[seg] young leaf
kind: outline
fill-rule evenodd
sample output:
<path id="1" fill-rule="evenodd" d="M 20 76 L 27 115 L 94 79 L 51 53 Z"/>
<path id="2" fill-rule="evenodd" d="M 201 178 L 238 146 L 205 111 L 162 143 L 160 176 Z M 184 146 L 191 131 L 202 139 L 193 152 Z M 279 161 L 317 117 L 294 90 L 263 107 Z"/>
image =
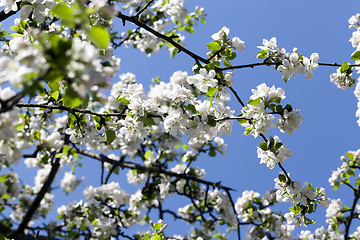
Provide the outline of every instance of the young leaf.
<path id="1" fill-rule="evenodd" d="M 256 98 L 258 99 L 253 99 L 248 101 L 247 103 L 250 105 L 254 105 L 253 106 L 257 105 L 261 103 L 260 98 Z"/>
<path id="2" fill-rule="evenodd" d="M 214 41 L 205 45 L 208 47 L 208 50 L 215 51 L 215 52 L 221 49 L 221 47 L 218 42 Z"/>
<path id="3" fill-rule="evenodd" d="M 217 89 L 217 88 L 212 87 L 208 87 L 207 93 L 205 93 L 209 96 L 212 96 L 216 93 Z"/>
<path id="4" fill-rule="evenodd" d="M 153 224 L 155 225 L 153 226 L 156 231 L 158 231 L 161 227 L 162 226 L 161 223 L 155 223 L 157 224 Z"/>
<path id="5" fill-rule="evenodd" d="M 115 132 L 112 130 L 110 129 L 106 131 L 105 134 L 105 138 L 108 144 L 110 144 L 115 140 L 116 136 Z"/>
<path id="6" fill-rule="evenodd" d="M 87 38 L 100 47 L 105 49 L 109 44 L 111 40 L 111 36 L 108 30 L 103 27 L 99 26 L 93 26 L 89 29 L 86 29 L 86 32 Z"/>
<path id="7" fill-rule="evenodd" d="M 360 60 L 360 51 L 356 51 L 351 55 L 351 59 L 355 61 Z"/>
<path id="8" fill-rule="evenodd" d="M 67 19 L 69 20 L 74 18 L 73 12 L 74 12 L 72 8 L 66 4 L 62 3 L 58 3 L 51 11 L 51 13 L 55 16 L 57 16 L 63 19 Z"/>
<path id="9" fill-rule="evenodd" d="M 261 149 L 265 151 L 269 149 L 267 149 L 267 144 L 264 142 L 260 142 L 260 144 L 259 144 Z"/>
<path id="10" fill-rule="evenodd" d="M 155 122 L 152 117 L 146 115 L 143 119 L 143 122 L 145 126 L 148 126 L 155 125 Z"/>
<path id="11" fill-rule="evenodd" d="M 340 72 L 342 73 L 346 72 L 350 67 L 350 66 L 347 62 L 343 62 L 342 67 L 341 65 Z"/>

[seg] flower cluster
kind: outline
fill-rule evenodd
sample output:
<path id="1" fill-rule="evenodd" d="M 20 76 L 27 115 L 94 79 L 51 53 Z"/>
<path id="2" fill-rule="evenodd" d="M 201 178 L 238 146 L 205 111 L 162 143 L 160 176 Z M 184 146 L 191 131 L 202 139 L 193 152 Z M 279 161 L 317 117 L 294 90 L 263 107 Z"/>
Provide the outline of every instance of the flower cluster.
<path id="1" fill-rule="evenodd" d="M 287 53 L 285 48 L 281 48 L 277 47 L 277 41 L 275 37 L 274 37 L 269 40 L 263 38 L 263 46 L 258 46 L 259 49 L 257 57 L 260 58 L 265 58 L 265 62 L 270 64 L 274 64 L 276 70 L 282 72 L 282 79 L 286 82 L 291 78 L 289 77 L 295 76 L 295 73 L 305 74 L 306 80 L 311 80 L 313 76 L 313 70 L 318 69 L 318 61 L 319 57 L 318 53 L 314 53 L 308 58 L 298 53 L 298 49 L 294 48 L 292 53 Z"/>
<path id="2" fill-rule="evenodd" d="M 349 182 L 349 178 L 355 176 L 355 171 L 360 165 L 360 149 L 356 151 L 349 151 L 346 153 L 346 157 L 341 155 L 340 159 L 342 162 L 341 166 L 335 171 L 332 172 L 332 176 L 328 180 L 331 186 L 333 186 L 334 190 L 336 190 L 341 184 L 345 184 Z M 358 176 L 357 181 L 359 181 L 359 177 Z"/>
<path id="3" fill-rule="evenodd" d="M 345 90 L 351 87 L 355 84 L 355 80 L 356 79 L 352 78 L 352 71 L 350 67 L 350 72 L 346 70 L 346 71 L 342 68 L 338 68 L 336 72 L 337 73 L 332 73 L 330 76 L 330 81 L 334 83 L 336 86 L 342 90 Z"/>
<path id="4" fill-rule="evenodd" d="M 303 185 L 298 181 L 295 182 L 290 180 L 289 176 L 286 177 L 281 171 L 278 178 L 274 179 L 275 183 L 276 193 L 276 197 L 278 202 L 290 202 L 292 206 L 290 209 L 291 212 L 285 214 L 284 216 L 287 220 L 288 224 L 295 224 L 295 227 L 302 225 L 306 226 L 313 223 L 313 221 L 306 217 L 305 214 L 309 214 L 315 211 L 317 204 L 320 204 L 327 208 L 330 200 L 325 196 L 326 192 L 324 188 L 314 190 L 311 184 L 307 183 Z"/>
<path id="5" fill-rule="evenodd" d="M 252 135 L 256 137 L 260 134 L 266 134 L 270 128 L 278 128 L 282 132 L 286 131 L 290 134 L 293 134 L 295 129 L 300 129 L 300 125 L 304 119 L 304 117 L 298 114 L 300 110 L 292 108 L 289 104 L 284 107 L 280 104 L 281 100 L 285 99 L 285 92 L 282 88 L 268 87 L 264 82 L 255 89 L 252 89 L 253 94 L 248 102 L 248 105 L 243 108 L 240 116 L 244 118 L 239 124 L 246 128 L 244 133 L 247 135 Z M 277 118 L 276 123 L 271 122 L 275 119 L 275 114 L 279 114 L 281 116 Z"/>
<path id="6" fill-rule="evenodd" d="M 266 164 L 268 168 L 272 169 L 279 163 L 284 163 L 286 158 L 290 158 L 293 152 L 292 150 L 288 149 L 286 145 L 282 144 L 280 139 L 278 136 L 274 136 L 274 138 L 271 137 L 267 144 L 260 144 L 260 147 L 257 148 L 257 157 L 261 159 L 260 164 L 264 163 Z"/>

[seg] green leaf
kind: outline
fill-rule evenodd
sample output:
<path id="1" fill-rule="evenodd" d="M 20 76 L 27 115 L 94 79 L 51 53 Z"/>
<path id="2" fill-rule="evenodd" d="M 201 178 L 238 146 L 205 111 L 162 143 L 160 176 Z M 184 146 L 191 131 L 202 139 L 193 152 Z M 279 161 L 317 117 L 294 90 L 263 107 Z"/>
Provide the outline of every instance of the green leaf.
<path id="1" fill-rule="evenodd" d="M 238 119 L 236 120 L 240 123 L 247 123 L 249 121 L 246 119 Z"/>
<path id="2" fill-rule="evenodd" d="M 116 136 L 115 132 L 113 130 L 109 129 L 105 132 L 105 138 L 107 142 L 107 144 L 110 144 L 115 140 Z"/>
<path id="3" fill-rule="evenodd" d="M 205 45 L 208 47 L 208 50 L 212 51 L 216 51 L 215 52 L 220 50 L 221 48 L 221 47 L 218 42 L 219 41 L 214 41 Z"/>
<path id="4" fill-rule="evenodd" d="M 254 105 L 253 106 L 257 105 L 261 103 L 260 98 L 256 98 L 258 99 L 253 99 L 248 101 L 247 103 L 250 105 Z"/>
<path id="5" fill-rule="evenodd" d="M 100 116 L 96 116 L 95 114 L 94 118 L 97 123 L 100 123 L 101 119 L 101 117 Z"/>
<path id="6" fill-rule="evenodd" d="M 215 149 L 211 149 L 209 152 L 209 156 L 214 157 L 216 156 L 216 153 Z"/>
<path id="7" fill-rule="evenodd" d="M 51 11 L 51 13 L 55 16 L 57 16 L 63 19 L 72 20 L 74 17 L 74 11 L 71 7 L 66 4 L 62 3 L 58 3 Z"/>
<path id="8" fill-rule="evenodd" d="M 69 113 L 67 121 L 67 125 L 68 124 L 70 128 L 74 128 L 77 122 L 77 118 L 76 117 L 73 113 Z"/>
<path id="9" fill-rule="evenodd" d="M 232 65 L 228 60 L 224 59 L 223 58 L 223 62 L 226 67 L 232 67 Z"/>
<path id="10" fill-rule="evenodd" d="M 267 148 L 267 144 L 264 142 L 260 142 L 260 144 L 259 144 L 261 149 L 265 151 L 269 150 Z"/>
<path id="11" fill-rule="evenodd" d="M 68 88 L 65 93 L 63 100 L 64 105 L 68 107 L 75 107 L 73 108 L 80 106 L 82 102 L 81 98 L 77 95 L 77 94 L 72 88 Z"/>
<path id="12" fill-rule="evenodd" d="M 346 153 L 345 155 L 350 159 L 348 160 L 353 160 L 354 159 L 354 155 L 351 153 Z"/>
<path id="13" fill-rule="evenodd" d="M 119 101 L 123 104 L 126 105 L 130 104 L 130 101 L 128 100 L 124 97 L 120 98 L 120 96 L 118 96 L 117 99 Z"/>
<path id="14" fill-rule="evenodd" d="M 347 62 L 343 62 L 342 67 L 341 65 L 340 72 L 342 73 L 346 72 L 350 67 L 350 66 Z"/>
<path id="15" fill-rule="evenodd" d="M 155 123 L 155 122 L 152 117 L 151 117 L 147 115 L 144 117 L 143 118 L 143 122 L 145 126 L 157 125 Z"/>
<path id="16" fill-rule="evenodd" d="M 163 239 L 160 235 L 156 235 L 152 237 L 151 240 L 162 240 Z"/>
<path id="17" fill-rule="evenodd" d="M 4 235 L 0 233 L 0 240 L 7 240 L 7 239 Z"/>
<path id="18" fill-rule="evenodd" d="M 212 87 L 208 87 L 207 93 L 205 93 L 209 96 L 212 96 L 216 93 L 217 89 L 217 88 Z"/>
<path id="19" fill-rule="evenodd" d="M 187 110 L 189 110 L 194 114 L 196 114 L 196 109 L 194 105 L 190 104 L 189 103 L 186 107 Z"/>
<path id="20" fill-rule="evenodd" d="M 286 181 L 286 176 L 282 174 L 279 174 L 279 179 L 281 183 L 287 182 Z"/>
<path id="21" fill-rule="evenodd" d="M 282 100 L 281 97 L 275 97 L 277 98 L 273 98 L 272 101 L 278 104 L 280 104 L 281 100 Z"/>
<path id="22" fill-rule="evenodd" d="M 277 142 L 274 147 L 275 149 L 279 149 L 283 144 L 279 142 Z"/>
<path id="23" fill-rule="evenodd" d="M 349 211 L 351 209 L 349 207 L 345 206 L 343 206 L 342 210 L 345 211 Z"/>
<path id="24" fill-rule="evenodd" d="M 4 211 L 5 209 L 5 207 L 1 206 L 0 207 L 0 213 Z"/>
<path id="25" fill-rule="evenodd" d="M 268 51 L 264 49 L 265 50 L 259 51 L 256 52 L 258 53 L 257 58 L 260 58 L 261 59 L 266 57 L 268 53 Z"/>
<path id="26" fill-rule="evenodd" d="M 161 227 L 162 226 L 161 223 L 155 223 L 157 224 L 153 224 L 155 225 L 153 226 L 156 231 L 158 231 Z"/>
<path id="27" fill-rule="evenodd" d="M 87 30 L 85 31 L 88 39 L 100 47 L 105 49 L 109 44 L 111 40 L 111 36 L 108 30 L 103 27 L 99 26 L 93 26 L 89 29 L 85 29 Z"/>
<path id="28" fill-rule="evenodd" d="M 357 61 L 355 60 L 360 60 L 360 51 L 356 51 L 352 53 L 351 58 L 352 60 Z"/>
<path id="29" fill-rule="evenodd" d="M 28 27 L 26 23 L 21 19 L 20 22 L 19 26 L 23 29 L 26 30 Z"/>
<path id="30" fill-rule="evenodd" d="M 56 101 L 58 100 L 60 95 L 59 91 L 53 91 L 52 93 L 51 91 L 50 97 L 54 98 Z M 50 94 L 50 91 L 49 92 Z"/>
<path id="31" fill-rule="evenodd" d="M 118 175 L 119 174 L 119 170 L 120 170 L 119 166 L 116 166 L 113 171 L 113 173 L 114 173 Z"/>
<path id="32" fill-rule="evenodd" d="M 144 156 L 147 161 L 151 155 L 151 151 L 150 150 L 144 153 L 146 154 Z"/>
<path id="33" fill-rule="evenodd" d="M 226 60 L 230 61 L 234 59 L 235 59 L 236 55 L 237 56 L 235 52 L 230 52 L 229 56 L 226 57 Z"/>

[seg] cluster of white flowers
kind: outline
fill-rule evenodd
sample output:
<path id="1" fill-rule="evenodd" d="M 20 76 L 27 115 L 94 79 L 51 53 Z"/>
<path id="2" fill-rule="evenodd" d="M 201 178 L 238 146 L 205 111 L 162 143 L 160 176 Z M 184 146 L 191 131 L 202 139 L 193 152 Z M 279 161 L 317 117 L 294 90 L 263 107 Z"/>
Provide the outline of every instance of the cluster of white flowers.
<path id="1" fill-rule="evenodd" d="M 19 118 L 19 113 L 18 109 L 14 108 L 4 113 L 0 113 L 0 133 L 1 137 L 0 142 L 0 168 L 6 164 L 3 163 L 16 164 L 21 159 L 22 155 L 21 149 L 25 149 L 31 147 L 27 140 L 28 134 L 26 133 L 22 133 L 15 128 L 17 124 L 21 125 L 22 121 Z M 15 95 L 15 92 L 8 87 L 4 89 L 0 89 L 0 101 L 5 102 Z M 0 105 L 1 108 L 1 102 Z"/>
<path id="2" fill-rule="evenodd" d="M 345 172 L 348 168 L 348 166 L 346 162 L 343 162 L 341 166 L 342 167 L 338 167 L 337 170 L 332 172 L 332 176 L 328 180 L 331 186 L 334 186 L 338 179 L 339 180 L 341 178 L 341 174 Z"/>
<path id="3" fill-rule="evenodd" d="M 197 75 L 187 77 L 187 81 L 189 84 L 193 84 L 197 89 L 203 93 L 207 93 L 209 87 L 215 88 L 218 82 L 219 81 L 215 78 L 216 76 L 216 72 L 213 70 L 208 71 L 204 68 L 202 68 L 199 70 L 199 74 L 195 74 Z"/>
<path id="4" fill-rule="evenodd" d="M 119 183 L 111 182 L 111 183 L 103 185 L 97 188 L 90 186 L 84 190 L 85 203 L 82 201 L 71 203 L 67 206 L 64 205 L 59 207 L 57 211 L 60 217 L 65 219 L 78 227 L 83 226 L 81 225 L 89 226 L 93 225 L 92 233 L 95 237 L 103 234 L 105 238 L 118 234 L 116 228 L 123 227 L 130 227 L 135 223 L 140 220 L 141 212 L 133 210 L 132 214 L 121 212 L 117 213 L 110 210 L 112 208 L 120 208 L 120 206 L 129 204 L 130 197 L 128 193 L 120 189 Z M 117 216 L 121 218 L 121 222 L 117 220 Z M 98 221 L 93 222 L 94 218 Z M 106 217 L 103 213 L 107 213 Z"/>
<path id="5" fill-rule="evenodd" d="M 271 107 L 271 104 L 278 103 L 285 98 L 285 92 L 282 88 L 269 87 L 264 83 L 260 84 L 262 85 L 257 86 L 257 89 L 252 89 L 253 94 L 250 98 L 249 104 L 243 108 L 241 116 L 250 121 L 243 123 L 239 124 L 246 128 L 245 133 L 247 135 L 252 135 L 256 137 L 261 133 L 266 135 L 270 128 L 278 128 L 282 132 L 288 131 L 289 134 L 293 134 L 295 129 L 300 129 L 300 125 L 304 119 L 304 117 L 298 114 L 300 110 L 296 109 L 290 108 L 290 113 L 288 109 L 282 107 L 278 113 L 278 107 L 272 114 L 266 109 Z M 278 117 L 275 123 L 271 122 L 275 119 L 274 113 L 281 114 L 281 117 Z"/>
<path id="6" fill-rule="evenodd" d="M 86 126 L 83 126 L 77 125 L 73 128 L 67 128 L 65 132 L 68 135 L 70 135 L 70 141 L 74 143 L 80 143 L 81 146 L 83 146 L 87 143 L 92 143 L 98 134 L 99 132 L 95 127 L 95 126 L 94 122 L 90 121 L 90 117 L 88 117 L 89 121 L 88 120 Z"/>
<path id="7" fill-rule="evenodd" d="M 254 218 L 257 219 L 258 217 L 258 213 L 255 211 L 248 211 L 251 207 L 251 206 L 256 200 L 260 195 L 260 194 L 251 190 L 249 191 L 247 190 L 243 192 L 241 197 L 237 199 L 236 203 L 235 204 L 235 209 L 237 213 L 239 218 L 244 222 L 247 222 Z"/>
<path id="8" fill-rule="evenodd" d="M 339 199 L 332 199 L 327 209 L 326 210 L 326 223 L 328 223 L 331 227 L 331 225 L 336 224 L 340 227 L 340 223 L 337 218 L 343 216 L 342 207 L 342 201 Z"/>
<path id="9" fill-rule="evenodd" d="M 286 158 L 290 158 L 293 152 L 292 150 L 288 149 L 286 145 L 282 144 L 279 148 L 276 148 L 276 143 L 280 143 L 281 141 L 279 137 L 278 136 L 274 136 L 275 148 L 268 150 L 264 150 L 259 147 L 257 147 L 257 157 L 261 159 L 260 164 L 264 163 L 266 164 L 268 168 L 272 169 L 279 163 L 284 163 Z"/>
<path id="10" fill-rule="evenodd" d="M 46 62 L 44 57 L 40 50 L 34 46 L 31 42 L 21 37 L 15 37 L 9 41 L 9 45 L 2 45 L 2 49 L 0 51 L 2 53 L 2 57 L 0 59 L 0 83 L 7 81 L 12 85 L 18 87 L 22 87 L 27 81 L 26 74 L 35 73 L 39 72 L 44 66 Z"/>
<path id="11" fill-rule="evenodd" d="M 311 240 L 315 239 L 320 240 L 330 240 L 328 239 L 335 240 L 342 240 L 344 239 L 344 235 L 340 234 L 342 233 L 332 231 L 332 230 L 321 227 L 322 228 L 318 228 L 315 230 L 315 234 L 313 234 L 308 230 L 302 230 L 298 236 L 300 240 Z"/>
<path id="12" fill-rule="evenodd" d="M 358 227 L 357 227 L 356 231 L 352 234 L 350 236 L 351 239 L 360 239 L 360 226 Z"/>
<path id="13" fill-rule="evenodd" d="M 352 77 L 352 73 L 342 72 L 339 70 L 342 68 L 338 68 L 336 72 L 331 74 L 330 77 L 330 81 L 334 83 L 336 86 L 342 90 L 345 90 L 354 85 L 355 81 L 356 80 L 350 77 Z"/>
<path id="14" fill-rule="evenodd" d="M 208 199 L 213 208 L 215 209 L 217 214 L 221 215 L 220 219 L 229 225 L 227 226 L 235 226 L 237 223 L 236 216 L 233 211 L 231 203 L 227 194 L 226 193 L 222 193 L 217 189 L 213 190 L 215 191 L 208 191 Z"/>
<path id="15" fill-rule="evenodd" d="M 163 0 L 157 0 L 152 7 L 153 8 L 157 8 L 158 11 L 163 12 L 168 16 L 170 16 L 172 21 L 183 21 L 187 14 L 187 11 L 183 0 L 171 0 L 167 1 Z"/>
<path id="16" fill-rule="evenodd" d="M 301 206 L 311 208 L 311 213 L 313 210 L 313 204 L 320 204 L 324 206 L 324 207 L 328 207 L 330 200 L 325 196 L 326 192 L 324 188 L 314 190 L 310 184 L 306 183 L 303 185 L 298 181 L 295 182 L 291 181 L 292 182 L 283 181 L 278 178 L 274 179 L 275 183 L 276 193 L 276 200 L 279 202 L 290 202 L 294 208 L 295 206 L 294 211 L 287 213 L 283 216 L 287 219 L 287 224 L 295 224 L 295 227 L 298 227 L 302 225 L 306 226 L 308 223 L 305 219 L 305 214 L 300 211 L 295 207 Z M 285 175 L 281 172 L 279 176 L 285 179 Z"/>
<path id="17" fill-rule="evenodd" d="M 65 192 L 70 193 L 68 192 L 73 192 L 79 184 L 84 178 L 84 176 L 82 180 L 81 180 L 77 178 L 75 174 L 72 172 L 65 172 L 63 179 L 61 181 L 60 185 L 64 190 Z"/>
<path id="18" fill-rule="evenodd" d="M 288 240 L 293 239 L 292 233 L 294 229 L 294 225 L 290 225 L 283 221 L 280 213 L 276 213 L 272 212 L 270 208 L 261 205 L 268 200 L 259 198 L 260 194 L 251 190 L 252 191 L 244 191 L 241 198 L 238 198 L 235 204 L 235 209 L 238 214 L 238 217 L 244 222 L 253 222 L 251 223 L 259 222 L 259 225 L 248 227 L 246 235 L 246 239 L 256 239 L 260 240 L 264 239 L 268 239 L 264 232 L 273 232 L 275 238 L 279 239 Z M 263 195 L 269 197 L 267 192 L 267 194 Z"/>
<path id="19" fill-rule="evenodd" d="M 263 46 L 257 46 L 261 50 L 258 57 L 262 58 L 266 58 L 267 61 L 274 62 L 276 65 L 276 70 L 282 72 L 282 77 L 286 82 L 290 77 L 295 76 L 295 73 L 305 74 L 306 80 L 311 80 L 313 76 L 313 70 L 318 69 L 318 61 L 319 57 L 318 53 L 313 53 L 310 57 L 310 59 L 299 54 L 297 48 L 294 48 L 292 53 L 287 53 L 285 48 L 280 48 L 276 46 L 277 41 L 275 37 L 274 37 L 269 40 L 263 38 Z"/>
<path id="20" fill-rule="evenodd" d="M 360 127 L 360 82 L 358 79 L 354 92 L 354 94 L 358 100 L 357 107 L 358 108 L 356 112 L 356 117 L 358 117 L 359 118 L 357 122 Z"/>
<path id="21" fill-rule="evenodd" d="M 350 176 L 354 176 L 354 171 L 356 168 L 357 163 L 360 159 L 360 149 L 356 150 L 358 151 L 347 151 L 346 155 L 349 159 L 347 162 L 345 156 L 341 156 L 340 159 L 342 161 L 342 165 L 335 171 L 332 172 L 332 176 L 328 180 L 331 186 L 335 186 L 334 187 L 335 190 L 341 184 L 342 184 L 348 180 L 346 179 Z"/>
<path id="22" fill-rule="evenodd" d="M 233 37 L 230 41 L 230 45 L 234 48 L 241 52 L 242 52 L 245 50 L 245 46 L 244 41 L 243 41 L 238 37 Z M 211 38 L 214 40 L 218 40 L 222 41 L 225 34 L 226 39 L 230 32 L 229 28 L 228 28 L 224 26 L 220 31 L 212 35 Z"/>

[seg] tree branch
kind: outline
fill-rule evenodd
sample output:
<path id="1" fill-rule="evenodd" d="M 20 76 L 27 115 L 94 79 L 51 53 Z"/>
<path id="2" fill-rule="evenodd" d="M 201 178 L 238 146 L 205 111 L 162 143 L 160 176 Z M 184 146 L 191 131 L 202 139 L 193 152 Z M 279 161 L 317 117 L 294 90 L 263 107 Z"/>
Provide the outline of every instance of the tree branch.
<path id="1" fill-rule="evenodd" d="M 132 16 L 132 17 L 137 18 L 139 17 L 141 13 L 147 9 L 154 1 L 155 0 L 150 0 L 142 9 Z"/>
<path id="2" fill-rule="evenodd" d="M 220 189 L 224 189 L 226 191 L 235 191 L 234 189 L 227 187 L 223 186 L 219 183 L 212 182 L 208 181 L 192 176 L 191 176 L 184 174 L 180 174 L 165 170 L 158 167 L 146 167 L 141 165 L 123 161 L 124 162 L 114 160 L 107 157 L 107 156 L 94 153 L 82 149 L 74 148 L 72 149 L 76 149 L 77 153 L 79 153 L 85 156 L 87 156 L 97 160 L 102 161 L 118 166 L 122 168 L 134 169 L 150 173 L 160 173 L 164 174 L 168 176 L 174 177 L 182 179 L 195 181 L 204 184 L 212 186 L 217 187 Z"/>
<path id="3" fill-rule="evenodd" d="M 1 22 L 5 20 L 11 16 L 16 14 L 20 9 L 20 7 L 21 1 L 20 1 L 16 3 L 18 10 L 16 11 L 11 11 L 7 13 L 5 13 L 5 9 L 3 9 L 0 13 L 0 22 Z"/>
<path id="4" fill-rule="evenodd" d="M 273 63 L 263 62 L 259 62 L 261 63 L 256 63 L 241 65 L 234 66 L 221 68 L 217 68 L 217 70 L 223 71 L 228 70 L 238 69 L 247 68 L 253 68 L 257 66 L 261 66 L 265 65 L 269 66 L 270 65 L 279 65 L 279 63 Z M 318 63 L 318 65 L 326 66 L 341 67 L 342 65 L 343 64 L 333 63 Z M 360 67 L 360 65 L 358 64 L 349 64 L 349 66 L 356 67 Z"/>
<path id="5" fill-rule="evenodd" d="M 14 235 L 15 236 L 19 234 L 23 234 L 24 231 L 33 216 L 35 212 L 38 208 L 40 204 L 46 193 L 49 190 L 52 183 L 60 166 L 60 158 L 56 158 L 54 164 L 53 164 L 50 172 L 40 191 L 29 208 Z"/>
<path id="6" fill-rule="evenodd" d="M 174 37 L 169 37 L 162 34 L 156 31 L 139 20 L 133 17 L 127 16 L 119 12 L 120 13 L 116 16 L 123 20 L 123 25 L 125 25 L 125 21 L 128 21 L 138 26 L 143 28 L 153 34 L 157 37 L 166 41 L 169 43 L 170 43 L 180 51 L 178 52 L 182 51 L 190 56 L 197 61 L 200 61 L 206 64 L 210 63 L 209 62 L 208 60 L 203 58 L 196 54 L 190 51 L 173 40 Z"/>
<path id="7" fill-rule="evenodd" d="M 354 213 L 358 201 L 360 196 L 360 183 L 358 187 L 358 188 L 355 192 L 355 196 L 353 202 L 352 207 L 350 211 L 350 215 L 347 218 L 347 220 L 345 224 L 345 240 L 347 240 L 349 239 L 349 235 L 350 227 L 352 220 L 356 214 L 357 213 Z"/>

